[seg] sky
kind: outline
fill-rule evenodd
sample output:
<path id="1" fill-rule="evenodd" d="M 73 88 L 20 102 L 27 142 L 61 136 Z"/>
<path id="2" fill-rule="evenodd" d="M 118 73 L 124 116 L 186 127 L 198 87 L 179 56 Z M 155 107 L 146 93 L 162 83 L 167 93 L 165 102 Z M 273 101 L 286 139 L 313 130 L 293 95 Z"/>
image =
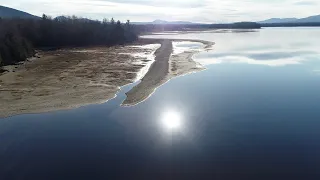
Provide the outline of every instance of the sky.
<path id="1" fill-rule="evenodd" d="M 293 17 L 300 18 L 320 14 L 320 0 L 0 0 L 0 5 L 15 8 L 36 15 L 40 16 L 44 13 L 54 17 L 61 15 L 74 15 L 94 19 L 101 20 L 105 17 L 110 19 L 112 17 L 124 21 L 128 19 L 134 22 L 148 22 L 158 19 L 170 21 L 189 21 L 203 23 L 225 23 L 243 21 L 258 21 L 273 18 L 289 18 Z"/>

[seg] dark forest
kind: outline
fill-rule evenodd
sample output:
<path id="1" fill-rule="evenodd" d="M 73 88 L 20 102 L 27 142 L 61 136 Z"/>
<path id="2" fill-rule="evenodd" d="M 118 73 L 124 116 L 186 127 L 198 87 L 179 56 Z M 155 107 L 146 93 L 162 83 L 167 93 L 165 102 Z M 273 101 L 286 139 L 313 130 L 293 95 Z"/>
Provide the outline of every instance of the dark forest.
<path id="1" fill-rule="evenodd" d="M 0 66 L 14 64 L 18 62 L 23 61 L 27 58 L 35 55 L 35 49 L 49 49 L 63 47 L 73 47 L 97 45 L 103 45 L 108 46 L 119 45 L 131 42 L 137 39 L 137 34 L 131 26 L 129 20 L 125 23 L 117 22 L 112 18 L 111 20 L 95 21 L 87 19 L 75 17 L 76 16 L 68 17 L 61 16 L 53 19 L 45 15 L 40 19 L 0 19 Z"/>

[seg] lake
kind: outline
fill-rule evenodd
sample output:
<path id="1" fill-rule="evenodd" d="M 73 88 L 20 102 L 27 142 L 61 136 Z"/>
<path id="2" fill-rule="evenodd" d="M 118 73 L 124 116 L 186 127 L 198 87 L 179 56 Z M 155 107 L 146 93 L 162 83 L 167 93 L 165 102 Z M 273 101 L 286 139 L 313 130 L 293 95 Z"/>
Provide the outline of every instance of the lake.
<path id="1" fill-rule="evenodd" d="M 123 87 L 116 98 L 100 105 L 92 105 L 76 109 L 47 113 L 22 115 L 0 119 L 0 179 L 6 180 L 15 179 L 69 179 L 196 179 L 320 179 L 320 55 L 319 28 L 267 28 L 254 32 L 238 33 L 200 33 L 155 35 L 151 37 L 198 39 L 216 42 L 213 51 L 199 53 L 193 58 L 205 66 L 207 70 L 173 79 L 161 87 L 147 100 L 135 106 L 129 107 L 120 107 L 121 102 L 125 99 L 125 92 L 129 91 L 136 83 Z"/>

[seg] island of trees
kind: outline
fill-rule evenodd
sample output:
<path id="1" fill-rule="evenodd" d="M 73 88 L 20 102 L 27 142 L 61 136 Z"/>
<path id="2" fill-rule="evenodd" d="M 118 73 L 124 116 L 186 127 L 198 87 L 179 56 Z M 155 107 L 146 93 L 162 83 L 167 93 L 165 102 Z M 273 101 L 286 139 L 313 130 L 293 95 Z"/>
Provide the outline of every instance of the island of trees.
<path id="1" fill-rule="evenodd" d="M 318 27 L 320 26 L 320 22 L 289 22 L 287 23 L 261 23 L 261 26 L 264 27 Z"/>
<path id="2" fill-rule="evenodd" d="M 222 24 L 199 24 L 195 23 L 189 24 L 155 24 L 135 25 L 135 28 L 140 32 L 144 32 L 171 31 L 175 31 L 194 30 L 198 30 L 217 29 L 260 29 L 261 25 L 257 23 L 253 22 L 236 22 L 238 23 Z"/>

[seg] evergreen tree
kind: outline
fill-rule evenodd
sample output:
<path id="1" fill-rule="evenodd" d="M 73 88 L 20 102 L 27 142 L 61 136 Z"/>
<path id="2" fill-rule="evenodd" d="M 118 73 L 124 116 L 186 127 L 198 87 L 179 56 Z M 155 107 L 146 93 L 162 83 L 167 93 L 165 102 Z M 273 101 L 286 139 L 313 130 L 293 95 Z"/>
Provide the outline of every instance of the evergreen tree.
<path id="1" fill-rule="evenodd" d="M 112 26 L 113 25 L 115 24 L 115 21 L 113 17 L 110 22 Z"/>
<path id="2" fill-rule="evenodd" d="M 76 16 L 68 17 L 61 16 L 54 19 L 44 14 L 41 19 L 36 20 L 16 19 L 4 19 L 0 20 L 0 47 L 1 65 L 13 64 L 26 59 L 34 54 L 34 48 L 50 48 L 54 47 L 77 46 L 102 45 L 111 46 L 119 44 L 123 44 L 135 40 L 137 36 L 134 30 L 130 27 L 129 20 L 124 26 L 120 21 L 114 22 L 116 21 L 112 18 L 109 24 L 107 19 L 105 19 L 101 22 L 77 17 Z"/>

